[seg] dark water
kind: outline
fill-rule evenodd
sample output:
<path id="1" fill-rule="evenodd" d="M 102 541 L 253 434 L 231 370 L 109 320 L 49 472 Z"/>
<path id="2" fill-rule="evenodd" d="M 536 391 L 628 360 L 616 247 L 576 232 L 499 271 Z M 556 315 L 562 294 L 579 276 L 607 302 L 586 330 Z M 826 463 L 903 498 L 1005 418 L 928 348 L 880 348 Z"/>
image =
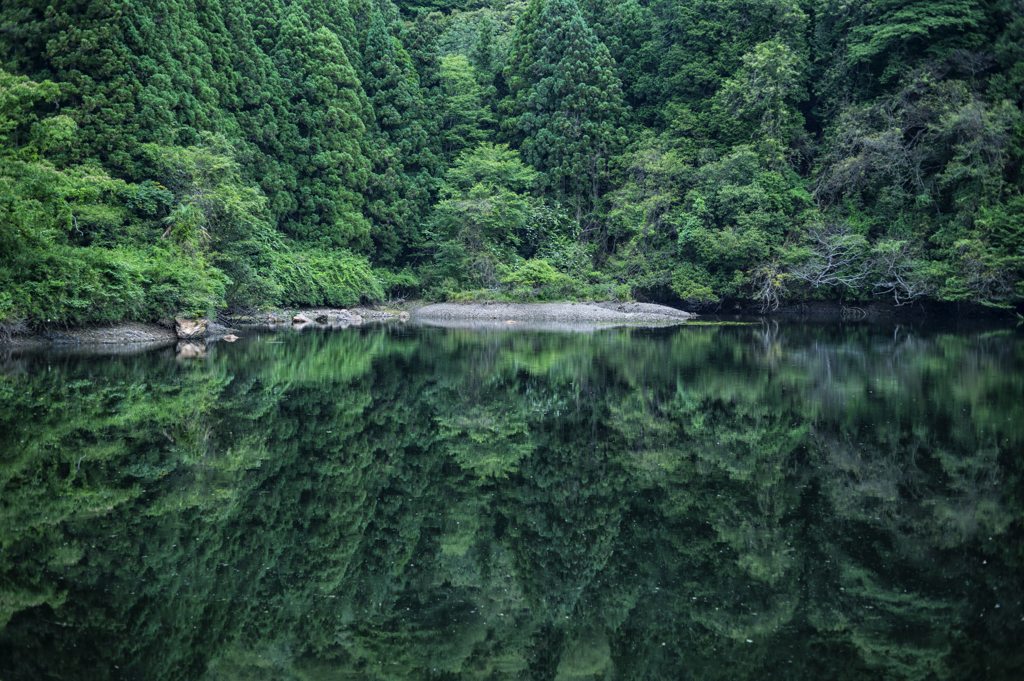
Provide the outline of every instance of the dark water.
<path id="1" fill-rule="evenodd" d="M 586 332 L 481 332 L 408 327 L 350 329 L 332 333 L 262 333 L 191 359 L 166 351 L 111 358 L 41 355 L 0 361 L 0 680 L 58 679 L 1019 679 L 1024 665 L 1024 447 L 1024 334 L 1018 329 L 932 331 L 922 327 L 759 325 Z"/>

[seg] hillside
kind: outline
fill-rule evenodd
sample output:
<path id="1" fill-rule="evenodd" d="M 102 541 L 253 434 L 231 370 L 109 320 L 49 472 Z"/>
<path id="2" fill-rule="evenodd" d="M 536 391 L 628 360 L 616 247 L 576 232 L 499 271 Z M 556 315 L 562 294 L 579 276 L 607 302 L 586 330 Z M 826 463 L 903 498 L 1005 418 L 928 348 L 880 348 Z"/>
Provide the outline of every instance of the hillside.
<path id="1" fill-rule="evenodd" d="M 0 8 L 0 331 L 49 324 L 76 324 L 289 305 L 345 305 L 411 296 L 442 300 L 488 297 L 511 301 L 629 298 L 667 302 L 698 311 L 735 300 L 767 311 L 796 300 L 962 301 L 1012 309 L 1024 300 L 1024 114 L 1024 5 L 1018 0 L 549 0 L 474 2 L 343 0 L 21 0 Z"/>

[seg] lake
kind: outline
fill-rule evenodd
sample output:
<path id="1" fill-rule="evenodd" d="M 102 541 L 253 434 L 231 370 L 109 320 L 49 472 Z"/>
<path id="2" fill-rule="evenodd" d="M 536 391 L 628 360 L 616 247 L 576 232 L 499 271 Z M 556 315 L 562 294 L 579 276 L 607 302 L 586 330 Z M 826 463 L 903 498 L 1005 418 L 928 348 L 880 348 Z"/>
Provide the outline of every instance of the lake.
<path id="1" fill-rule="evenodd" d="M 0 357 L 0 677 L 5 681 L 46 679 L 767 679 L 1018 679 L 1024 666 L 1024 333 L 1015 327 L 933 327 L 892 323 L 808 324 L 791 322 L 560 331 L 373 326 L 329 332 L 249 331 L 237 344 L 103 357 L 52 352 Z"/>

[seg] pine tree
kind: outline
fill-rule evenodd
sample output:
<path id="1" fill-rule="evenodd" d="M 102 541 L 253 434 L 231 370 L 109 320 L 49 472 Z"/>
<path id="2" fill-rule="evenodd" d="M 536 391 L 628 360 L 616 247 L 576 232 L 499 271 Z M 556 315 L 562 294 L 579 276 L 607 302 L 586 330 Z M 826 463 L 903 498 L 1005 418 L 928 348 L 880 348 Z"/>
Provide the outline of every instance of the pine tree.
<path id="1" fill-rule="evenodd" d="M 339 39 L 344 47 L 348 60 L 358 76 L 362 76 L 362 53 L 357 29 L 347 0 L 299 0 L 309 17 L 314 30 L 323 27 L 330 29 Z"/>
<path id="2" fill-rule="evenodd" d="M 267 54 L 272 54 L 277 44 L 280 31 L 281 18 L 284 12 L 282 0 L 247 0 L 245 11 L 253 27 L 253 32 L 257 45 Z"/>
<path id="3" fill-rule="evenodd" d="M 439 135 L 442 124 L 441 110 L 443 106 L 442 68 L 438 40 L 445 25 L 437 19 L 437 14 L 417 13 L 415 22 L 402 30 L 397 37 L 408 52 L 419 81 L 424 113 L 422 121 L 427 134 L 431 152 L 439 158 L 442 150 Z"/>
<path id="4" fill-rule="evenodd" d="M 438 165 L 436 157 L 429 148 L 428 127 L 433 115 L 425 109 L 417 75 L 408 54 L 391 32 L 385 20 L 384 11 L 375 13 L 366 43 L 364 87 L 377 117 L 371 134 L 374 169 L 368 192 L 369 202 L 367 211 L 374 224 L 373 236 L 377 246 L 377 257 L 384 262 L 394 262 L 404 248 L 415 245 L 419 241 L 418 223 L 428 208 L 434 189 Z"/>
<path id="5" fill-rule="evenodd" d="M 86 157 L 98 157 L 110 164 L 114 171 L 130 175 L 135 169 L 132 154 L 138 143 L 137 135 L 140 126 L 136 118 L 135 97 L 142 87 L 136 45 L 127 44 L 133 22 L 148 20 L 149 10 L 144 8 L 135 16 L 126 0 L 102 0 L 86 4 L 69 0 L 27 2 L 16 8 L 5 2 L 0 10 L 0 20 L 5 32 L 11 27 L 13 35 L 0 40 L 0 58 L 13 72 L 32 74 L 62 82 L 64 96 L 84 103 L 68 113 L 78 125 L 77 141 L 62 162 L 76 162 Z"/>

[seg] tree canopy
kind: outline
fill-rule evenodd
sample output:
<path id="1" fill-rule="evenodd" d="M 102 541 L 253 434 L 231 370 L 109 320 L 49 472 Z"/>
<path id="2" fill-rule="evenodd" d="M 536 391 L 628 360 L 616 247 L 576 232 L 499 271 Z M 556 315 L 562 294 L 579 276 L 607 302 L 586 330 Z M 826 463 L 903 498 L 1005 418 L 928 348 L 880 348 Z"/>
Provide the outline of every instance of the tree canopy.
<path id="1" fill-rule="evenodd" d="M 0 141 L 5 185 L 0 322 L 5 328 L 106 319 L 148 319 L 177 312 L 298 303 L 316 283 L 294 278 L 312 262 L 357 263 L 378 282 L 402 281 L 404 292 L 433 298 L 460 295 L 530 299 L 551 294 L 517 280 L 453 278 L 436 264 L 461 247 L 435 230 L 452 199 L 443 178 L 481 143 L 502 144 L 534 173 L 531 186 L 517 189 L 544 228 L 530 246 L 494 253 L 496 271 L 518 271 L 520 258 L 540 259 L 572 281 L 562 296 L 642 298 L 697 308 L 722 305 L 765 310 L 817 300 L 903 304 L 925 300 L 1014 308 L 1022 303 L 1024 104 L 1024 15 L 1017 0 L 924 2 L 755 0 L 530 0 L 479 5 L 358 0 L 222 0 L 203 2 L 68 1 L 7 3 L 0 11 Z M 213 229 L 196 191 L 170 187 L 166 158 L 199 165 L 185 173 L 199 178 L 208 164 L 232 170 L 214 182 L 221 196 L 245 197 L 248 207 Z M 163 273 L 155 281 L 119 290 L 94 264 L 117 261 Z M 63 280 L 76 281 L 75 305 L 44 303 Z M 522 241 L 522 225 L 513 220 L 496 242 Z M 378 284 L 355 297 L 389 296 Z"/>

